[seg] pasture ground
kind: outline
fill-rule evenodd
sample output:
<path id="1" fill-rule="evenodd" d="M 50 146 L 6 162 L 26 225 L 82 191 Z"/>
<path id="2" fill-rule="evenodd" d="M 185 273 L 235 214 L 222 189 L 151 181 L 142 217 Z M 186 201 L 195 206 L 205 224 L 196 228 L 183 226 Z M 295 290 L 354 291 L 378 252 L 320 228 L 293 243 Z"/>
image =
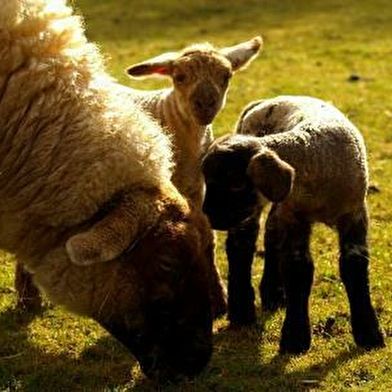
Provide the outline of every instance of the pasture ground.
<path id="1" fill-rule="evenodd" d="M 368 148 L 371 183 L 377 191 L 369 195 L 371 262 L 370 270 L 372 297 L 386 335 L 387 348 L 371 352 L 356 349 L 350 332 L 348 302 L 338 273 L 336 236 L 332 230 L 318 225 L 314 230 L 312 252 L 316 262 L 315 280 L 311 300 L 313 339 L 311 350 L 303 356 L 279 356 L 277 352 L 283 313 L 263 316 L 260 312 L 258 326 L 234 331 L 227 329 L 227 320 L 221 319 L 214 324 L 214 352 L 212 360 L 202 375 L 192 382 L 158 387 L 143 377 L 133 357 L 120 345 L 93 322 L 73 315 L 48 303 L 40 315 L 20 315 L 15 312 L 15 294 L 13 290 L 13 257 L 0 252 L 2 267 L 0 273 L 0 391 L 293 391 L 392 391 L 392 207 L 392 22 L 392 3 L 388 0 L 279 0 L 170 0 L 150 1 L 128 0 L 73 0 L 74 4 L 85 17 L 88 37 L 99 44 L 108 58 L 109 71 L 123 83 L 139 88 L 166 86 L 165 80 L 130 81 L 124 72 L 126 66 L 166 51 L 177 50 L 192 42 L 209 41 L 219 46 L 231 45 L 261 34 L 265 42 L 264 51 L 247 70 L 238 73 L 232 81 L 227 104 L 214 123 L 216 136 L 231 131 L 243 106 L 252 100 L 283 94 L 313 95 L 332 102 L 345 113 L 362 130 Z M 217 256 L 220 268 L 226 277 L 226 261 L 223 247 L 224 233 L 219 233 Z M 257 257 L 254 264 L 253 278 L 256 291 L 263 267 L 262 258 Z"/>

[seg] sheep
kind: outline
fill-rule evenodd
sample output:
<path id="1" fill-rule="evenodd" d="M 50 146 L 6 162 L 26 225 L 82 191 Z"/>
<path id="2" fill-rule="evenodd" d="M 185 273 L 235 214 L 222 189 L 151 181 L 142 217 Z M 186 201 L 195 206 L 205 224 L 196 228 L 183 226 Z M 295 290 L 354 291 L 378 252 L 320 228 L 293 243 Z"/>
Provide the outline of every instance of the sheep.
<path id="1" fill-rule="evenodd" d="M 233 46 L 218 49 L 208 43 L 191 45 L 179 52 L 169 52 L 128 67 L 127 74 L 134 78 L 159 75 L 170 77 L 173 84 L 171 88 L 149 91 L 133 89 L 128 90 L 129 98 L 138 103 L 154 117 L 165 129 L 173 141 L 175 166 L 172 180 L 181 193 L 195 206 L 201 209 L 204 189 L 204 183 L 200 167 L 201 159 L 213 139 L 212 122 L 219 111 L 225 104 L 230 79 L 235 72 L 246 67 L 257 55 L 262 45 L 262 38 L 257 36 L 250 40 Z M 227 310 L 227 295 L 218 268 L 214 263 L 214 245 L 209 246 L 211 270 L 210 276 L 211 282 L 211 292 L 214 317 L 222 316 Z"/>
<path id="2" fill-rule="evenodd" d="M 128 67 L 127 74 L 133 78 L 137 78 L 149 76 L 166 76 L 172 79 L 173 87 L 150 91 L 134 89 L 129 90 L 130 98 L 137 102 L 153 116 L 166 130 L 171 137 L 174 145 L 175 166 L 172 180 L 181 193 L 195 204 L 201 208 L 203 197 L 203 181 L 200 165 L 201 158 L 213 139 L 212 122 L 225 103 L 230 80 L 235 72 L 248 66 L 258 54 L 262 46 L 262 38 L 257 36 L 250 40 L 233 46 L 218 49 L 208 43 L 195 44 L 188 46 L 179 52 L 168 52 Z"/>
<path id="3" fill-rule="evenodd" d="M 107 74 L 98 48 L 86 39 L 81 20 L 63 0 L 8 0 L 3 2 L 0 17 L 0 191 L 0 248 L 14 254 L 23 267 L 34 277 L 34 282 L 53 303 L 62 305 L 71 311 L 93 319 L 133 352 L 146 376 L 160 380 L 175 379 L 181 376 L 194 376 L 204 368 L 212 353 L 212 318 L 207 277 L 208 267 L 205 248 L 212 242 L 211 233 L 204 214 L 192 208 L 171 182 L 173 167 L 170 142 L 159 125 L 136 105 L 128 102 L 121 86 Z"/>
<path id="4" fill-rule="evenodd" d="M 251 284 L 251 268 L 259 226 L 260 213 L 267 204 L 273 202 L 267 219 L 264 241 L 265 251 L 265 266 L 260 288 L 263 309 L 275 310 L 285 299 L 287 308 L 280 341 L 280 353 L 302 353 L 310 349 L 311 335 L 308 302 L 312 284 L 314 268 L 309 246 L 312 225 L 316 222 L 324 223 L 338 231 L 340 253 L 339 264 L 341 277 L 346 289 L 350 306 L 352 331 L 356 344 L 367 349 L 384 346 L 384 340 L 369 294 L 368 266 L 369 258 L 367 241 L 368 219 L 366 200 L 368 173 L 364 141 L 358 129 L 334 106 L 316 98 L 301 96 L 280 96 L 251 103 L 241 114 L 234 134 L 221 137 L 210 146 L 202 165 L 206 186 L 206 194 L 203 207 L 214 229 L 228 230 L 226 245 L 229 268 L 229 319 L 232 324 L 246 325 L 255 322 L 254 293 Z"/>

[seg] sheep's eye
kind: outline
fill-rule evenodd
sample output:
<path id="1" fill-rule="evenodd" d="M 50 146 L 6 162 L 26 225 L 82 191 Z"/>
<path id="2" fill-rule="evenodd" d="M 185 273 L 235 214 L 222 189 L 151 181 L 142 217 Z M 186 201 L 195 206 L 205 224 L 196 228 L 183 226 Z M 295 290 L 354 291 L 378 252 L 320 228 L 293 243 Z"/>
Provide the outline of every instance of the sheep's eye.
<path id="1" fill-rule="evenodd" d="M 245 190 L 247 185 L 245 184 L 247 183 L 241 183 L 243 184 L 238 184 L 230 186 L 230 191 L 236 193 L 237 193 L 241 192 Z"/>
<path id="2" fill-rule="evenodd" d="M 161 270 L 165 272 L 169 272 L 172 270 L 172 266 L 171 263 L 167 260 L 162 260 L 160 264 Z"/>
<path id="3" fill-rule="evenodd" d="M 178 73 L 180 74 L 176 74 L 174 77 L 175 82 L 180 83 L 184 83 L 186 80 L 186 74 L 184 73 Z"/>
<path id="4" fill-rule="evenodd" d="M 160 260 L 160 269 L 165 272 L 168 273 L 170 273 L 173 269 L 173 265 L 172 260 L 164 258 Z"/>

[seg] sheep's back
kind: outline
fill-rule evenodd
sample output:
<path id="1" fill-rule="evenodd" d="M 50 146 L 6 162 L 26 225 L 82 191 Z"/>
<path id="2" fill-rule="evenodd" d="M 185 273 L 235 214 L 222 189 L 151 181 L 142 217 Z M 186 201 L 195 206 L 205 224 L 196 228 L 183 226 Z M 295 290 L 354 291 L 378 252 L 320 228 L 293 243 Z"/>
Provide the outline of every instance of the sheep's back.
<path id="1" fill-rule="evenodd" d="M 273 99 L 262 101 L 244 116 L 239 133 L 247 132 L 254 135 L 261 136 L 262 144 L 278 153 L 281 158 L 293 166 L 296 171 L 294 186 L 291 194 L 281 207 L 288 215 L 288 211 L 299 213 L 314 221 L 320 221 L 333 225 L 340 216 L 362 208 L 365 199 L 368 181 L 368 172 L 366 158 L 366 151 L 363 139 L 357 128 L 339 111 L 331 105 L 323 101 L 309 97 L 295 97 L 285 96 Z"/>
<path id="2" fill-rule="evenodd" d="M 13 238 L 17 239 L 24 221 L 34 221 L 36 225 L 51 227 L 70 227 L 90 217 L 113 195 L 133 187 L 152 187 L 169 180 L 171 176 L 171 152 L 169 140 L 156 123 L 126 98 L 123 91 L 106 73 L 100 53 L 94 45 L 87 43 L 80 19 L 71 15 L 71 10 L 61 1 L 45 0 L 23 2 L 10 0 L 0 16 L 0 51 L 3 56 L 0 65 L 0 246 L 4 233 L 10 228 L 15 231 Z"/>

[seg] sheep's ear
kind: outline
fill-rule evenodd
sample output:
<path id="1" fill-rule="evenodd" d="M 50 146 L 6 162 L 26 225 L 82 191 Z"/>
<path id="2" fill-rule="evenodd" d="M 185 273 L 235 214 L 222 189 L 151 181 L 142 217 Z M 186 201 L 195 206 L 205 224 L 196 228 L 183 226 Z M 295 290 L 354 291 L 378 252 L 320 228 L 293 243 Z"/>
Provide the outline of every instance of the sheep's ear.
<path id="1" fill-rule="evenodd" d="M 160 76 L 158 75 L 169 76 L 172 74 L 173 68 L 173 61 L 179 57 L 179 54 L 175 52 L 168 52 L 161 55 L 147 60 L 129 67 L 126 72 L 132 77 L 142 77 L 152 75 Z"/>
<path id="2" fill-rule="evenodd" d="M 66 243 L 66 250 L 72 262 L 79 265 L 90 265 L 96 263 L 110 261 L 117 257 L 127 249 L 137 236 L 142 225 L 144 225 L 145 217 L 141 217 L 140 209 L 131 200 L 126 200 L 122 202 L 100 221 L 87 231 L 72 236 Z"/>
<path id="3" fill-rule="evenodd" d="M 221 49 L 220 52 L 222 54 L 231 62 L 233 71 L 235 71 L 244 67 L 250 63 L 256 56 L 261 48 L 263 43 L 261 36 L 257 36 L 252 39 L 248 41 L 232 46 Z"/>
<path id="4" fill-rule="evenodd" d="M 72 236 L 66 243 L 66 249 L 72 262 L 79 265 L 89 265 L 101 262 L 106 262 L 112 260 L 118 256 L 128 247 L 136 233 L 136 225 L 126 221 L 117 214 L 110 214 L 94 226 L 89 230 Z"/>
<path id="5" fill-rule="evenodd" d="M 255 101 L 251 102 L 245 107 L 240 115 L 239 119 L 237 121 L 235 128 L 235 133 L 241 133 L 244 119 L 247 114 L 255 107 L 262 103 L 264 101 L 262 100 L 257 100 L 259 101 Z"/>
<path id="6" fill-rule="evenodd" d="M 294 168 L 284 161 L 274 152 L 270 150 L 265 150 L 253 156 L 251 159 L 247 169 L 247 174 L 260 192 L 268 199 L 273 202 L 280 202 L 284 200 L 290 192 L 293 184 L 295 172 Z"/>

